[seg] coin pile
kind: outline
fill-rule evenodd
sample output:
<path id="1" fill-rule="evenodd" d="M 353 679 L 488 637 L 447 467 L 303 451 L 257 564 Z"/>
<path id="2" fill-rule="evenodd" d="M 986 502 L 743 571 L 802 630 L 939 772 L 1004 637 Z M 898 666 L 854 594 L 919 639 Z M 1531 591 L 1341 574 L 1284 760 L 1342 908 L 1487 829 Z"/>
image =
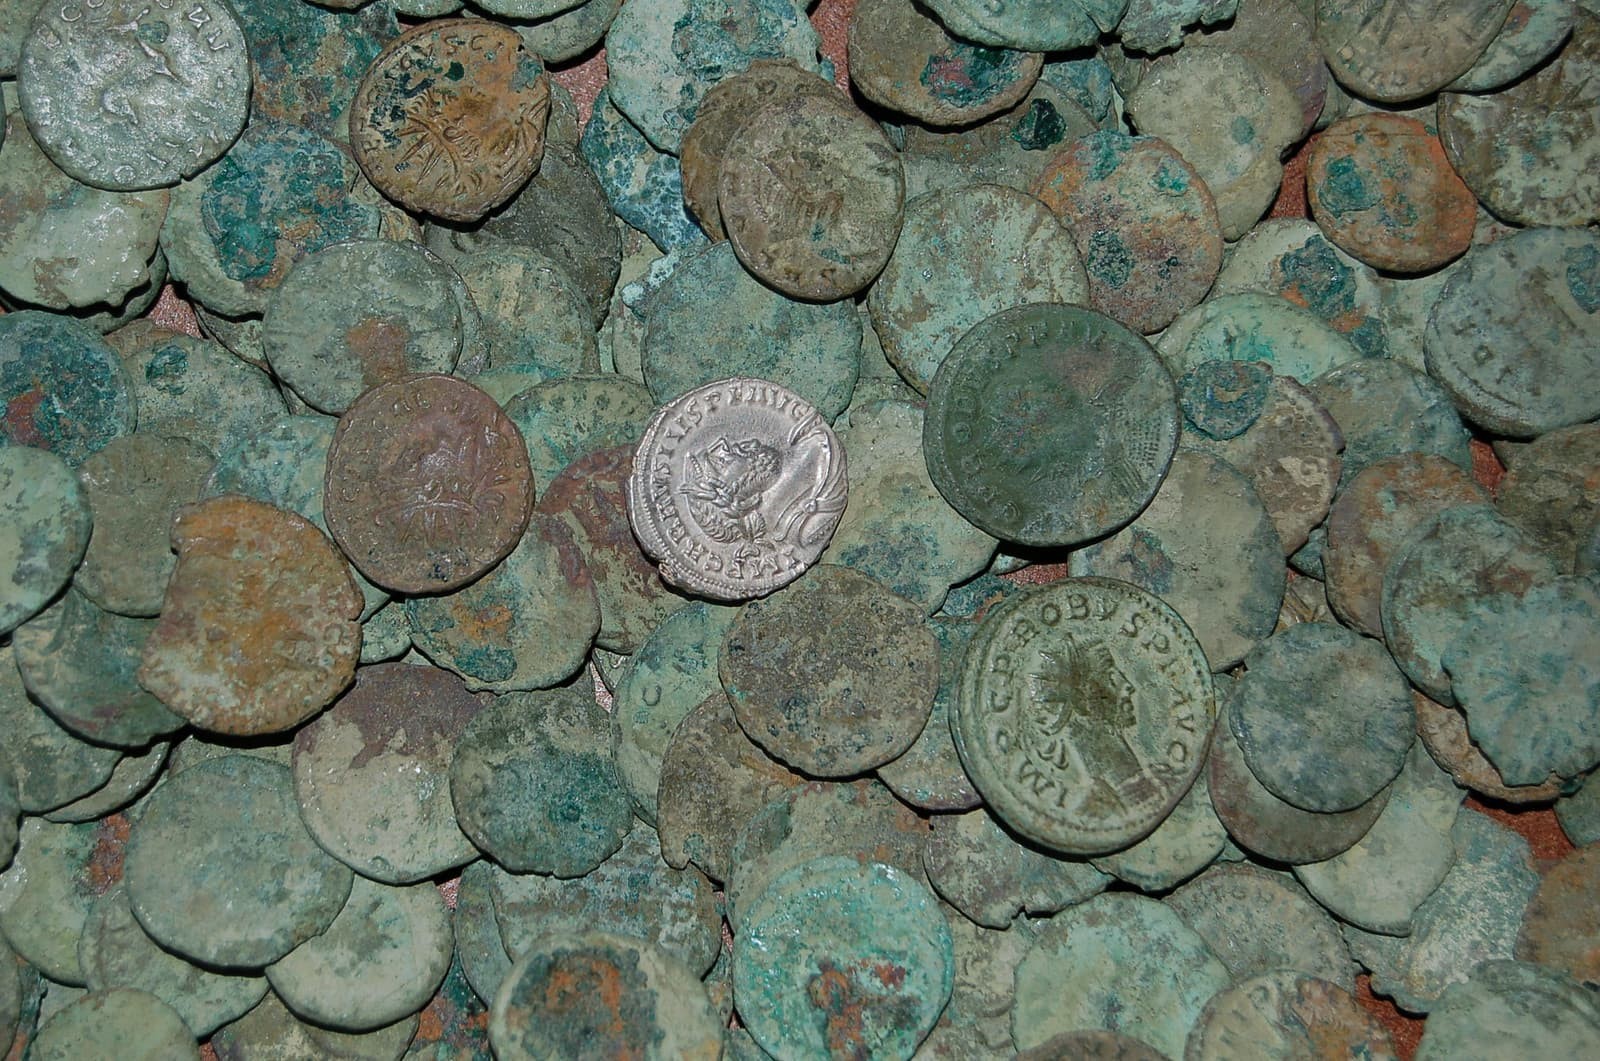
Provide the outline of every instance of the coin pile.
<path id="1" fill-rule="evenodd" d="M 1600 553 L 1600 18 L 1590 0 L 856 0 L 833 61 L 799 0 L 388 0 L 0 2 L 0 437 L 0 1035 L 37 1057 L 1166 1057 L 1401 1057 L 1358 976 L 1425 1057 L 1600 1056 L 1599 883 Z M 610 78 L 587 114 L 547 71 L 604 43 Z M 1555 812 L 1572 850 L 1538 862 L 1505 807 Z M 203 336 L 166 331 L 145 316 L 170 281 L 195 309 Z"/>

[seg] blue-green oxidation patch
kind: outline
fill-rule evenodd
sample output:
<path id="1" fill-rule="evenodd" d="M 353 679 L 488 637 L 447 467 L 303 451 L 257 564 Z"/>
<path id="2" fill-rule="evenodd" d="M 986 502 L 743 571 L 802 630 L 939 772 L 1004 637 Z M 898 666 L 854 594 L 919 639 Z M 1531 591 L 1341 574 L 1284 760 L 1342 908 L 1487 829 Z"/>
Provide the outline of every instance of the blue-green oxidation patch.
<path id="1" fill-rule="evenodd" d="M 1600 312 L 1600 249 L 1592 244 L 1567 247 L 1564 254 L 1567 287 L 1573 298 L 1586 313 Z"/>
<path id="2" fill-rule="evenodd" d="M 1119 235 L 1112 231 L 1104 229 L 1097 231 L 1091 236 L 1086 261 L 1088 272 L 1097 279 L 1114 288 L 1120 288 L 1127 282 L 1133 271 L 1133 257 Z"/>
<path id="3" fill-rule="evenodd" d="M 1090 166 L 1090 179 L 1097 181 L 1103 181 L 1119 168 L 1123 158 L 1134 145 L 1135 140 L 1115 132 L 1108 131 L 1092 134 L 1087 139 L 1091 153 Z"/>
<path id="4" fill-rule="evenodd" d="M 1284 255 L 1280 260 L 1285 281 L 1304 298 L 1306 307 L 1325 320 L 1355 308 L 1356 292 L 1353 270 L 1340 261 L 1332 246 L 1323 238 L 1308 240 L 1305 245 Z"/>
<path id="5" fill-rule="evenodd" d="M 1189 189 L 1188 175 L 1181 166 L 1174 164 L 1170 160 L 1162 162 L 1152 179 L 1152 186 L 1164 194 L 1177 196 L 1187 193 Z"/>
<path id="6" fill-rule="evenodd" d="M 1237 437 L 1256 422 L 1267 402 L 1272 376 L 1271 368 L 1263 363 L 1235 360 L 1211 360 L 1196 365 L 1183 374 L 1179 381 L 1179 398 L 1188 424 L 1206 437 L 1221 440 Z"/>
<path id="7" fill-rule="evenodd" d="M 1013 128 L 1011 138 L 1027 151 L 1042 151 L 1052 149 L 1064 139 L 1066 132 L 1066 122 L 1056 107 L 1046 100 L 1035 99 Z"/>
<path id="8" fill-rule="evenodd" d="M 1320 196 L 1321 204 L 1337 216 L 1362 211 L 1377 206 L 1381 198 L 1378 192 L 1369 187 L 1354 159 L 1347 156 L 1334 159 L 1328 164 Z"/>
<path id="9" fill-rule="evenodd" d="M 1230 133 L 1235 142 L 1241 145 L 1247 145 L 1255 141 L 1256 131 L 1252 123 L 1244 115 L 1236 115 L 1230 125 Z"/>
<path id="10" fill-rule="evenodd" d="M 1023 53 L 1001 48 L 990 48 L 954 41 L 948 55 L 934 55 L 929 57 L 918 79 L 937 100 L 961 107 L 976 107 L 1013 87 L 1018 81 Z"/>

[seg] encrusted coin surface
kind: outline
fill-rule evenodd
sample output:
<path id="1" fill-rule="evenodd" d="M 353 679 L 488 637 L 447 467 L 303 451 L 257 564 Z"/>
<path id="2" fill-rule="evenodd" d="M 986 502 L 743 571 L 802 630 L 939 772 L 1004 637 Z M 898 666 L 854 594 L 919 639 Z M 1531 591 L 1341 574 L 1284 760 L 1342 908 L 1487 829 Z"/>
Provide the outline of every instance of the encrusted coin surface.
<path id="1" fill-rule="evenodd" d="M 180 8 L 173 4 L 154 5 L 133 0 L 102 0 L 93 4 L 68 2 L 41 10 L 25 39 L 18 75 L 22 108 L 35 139 L 59 167 L 82 182 L 112 190 L 135 190 L 169 184 L 196 172 L 222 154 L 245 127 L 251 92 L 251 66 L 242 27 L 227 0 L 189 0 Z"/>
<path id="2" fill-rule="evenodd" d="M 350 108 L 350 141 L 358 162 L 376 188 L 409 209 L 450 220 L 472 221 L 511 198 L 527 182 L 541 162 L 550 104 L 549 81 L 538 58 L 527 50 L 514 28 L 480 20 L 451 20 L 417 25 L 388 44 L 369 68 Z"/>
<path id="3" fill-rule="evenodd" d="M 996 813 L 1021 834 L 1056 851 L 1096 855 L 1124 847 L 1152 831 L 1188 790 L 1201 766 L 1216 713 L 1209 665 L 1194 635 L 1170 606 L 1143 590 L 1109 578 L 1068 579 L 1006 600 L 992 609 L 969 647 L 951 726 L 965 770 Z"/>
<path id="4" fill-rule="evenodd" d="M 1184 1058 L 1191 1061 L 1247 1056 L 1267 1059 L 1348 1056 L 1380 1061 L 1391 1061 L 1398 1056 L 1387 1030 L 1345 989 L 1327 980 L 1299 972 L 1278 969 L 1243 979 L 1208 1001 L 1187 1041 Z"/>
<path id="5" fill-rule="evenodd" d="M 782 386 L 755 379 L 737 377 L 705 385 L 680 396 L 657 411 L 636 452 L 627 491 L 629 520 L 644 550 L 660 563 L 662 577 L 670 583 L 715 600 L 740 600 L 765 595 L 799 577 L 823 552 L 845 507 L 848 484 L 845 453 L 833 431 L 810 404 Z"/>
<path id="6" fill-rule="evenodd" d="M 1391 0 L 1376 4 L 1361 0 L 1316 0 L 1316 40 L 1333 74 L 1340 82 L 1363 97 L 1391 103 L 1417 99 L 1439 89 L 1469 69 L 1501 29 L 1514 0 Z"/>
<path id="7" fill-rule="evenodd" d="M 1036 304 L 1005 310 L 982 321 L 957 342 L 934 376 L 924 427 L 924 447 L 932 481 L 954 508 L 978 527 L 1006 541 L 1037 546 L 1074 544 L 1115 530 L 1136 516 L 1151 500 L 1176 451 L 1180 412 L 1174 382 L 1148 343 L 1108 317 L 1088 309 L 1056 304 Z"/>
<path id="8" fill-rule="evenodd" d="M 9 631 L 41 610 L 71 578 L 84 554 L 93 529 L 88 498 L 71 468 L 59 457 L 47 451 L 19 445 L 0 445 L 0 512 L 5 517 L 0 542 L 0 631 Z"/>
<path id="9" fill-rule="evenodd" d="M 332 536 L 363 574 L 386 588 L 405 593 L 437 593 L 464 586 L 500 561 L 516 544 L 527 524 L 533 503 L 533 485 L 521 434 L 490 397 L 462 379 L 427 373 L 369 389 L 341 419 L 328 453 L 324 513 Z"/>

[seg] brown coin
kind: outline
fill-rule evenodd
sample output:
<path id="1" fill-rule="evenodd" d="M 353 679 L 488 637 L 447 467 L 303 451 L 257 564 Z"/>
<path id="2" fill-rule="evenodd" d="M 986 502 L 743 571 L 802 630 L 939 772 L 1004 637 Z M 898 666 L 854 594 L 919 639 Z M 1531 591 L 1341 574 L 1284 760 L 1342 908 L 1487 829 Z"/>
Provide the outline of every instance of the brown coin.
<path id="1" fill-rule="evenodd" d="M 1553 774 L 1541 784 L 1529 786 L 1508 786 L 1496 768 L 1471 740 L 1465 717 L 1459 709 L 1440 704 L 1414 689 L 1412 695 L 1417 721 L 1418 735 L 1437 764 L 1452 776 L 1455 782 L 1483 796 L 1513 804 L 1549 802 L 1561 794 L 1562 786 L 1560 778 Z"/>
<path id="2" fill-rule="evenodd" d="M 342 417 L 328 452 L 325 482 L 325 518 L 334 539 L 368 580 L 400 593 L 439 593 L 465 585 L 498 563 L 518 543 L 531 513 L 534 491 L 525 445 L 517 428 L 490 396 L 468 383 L 442 374 L 422 374 L 379 385 L 363 393 Z"/>
<path id="3" fill-rule="evenodd" d="M 792 60 L 756 60 L 746 70 L 718 82 L 698 104 L 693 122 L 682 139 L 680 162 L 684 200 L 689 210 L 714 240 L 726 239 L 717 200 L 718 185 L 724 156 L 730 141 L 753 113 L 770 100 L 810 92 L 825 94 L 836 91 L 828 81 L 802 68 Z"/>
<path id="4" fill-rule="evenodd" d="M 359 165 L 374 186 L 406 208 L 449 220 L 473 221 L 512 197 L 540 166 L 550 105 L 550 83 L 539 59 L 525 48 L 520 35 L 510 27 L 476 19 L 429 22 L 415 27 L 390 42 L 367 69 L 350 108 L 350 142 Z"/>
<path id="5" fill-rule="evenodd" d="M 1593 901 L 1600 892 L 1600 844 L 1589 844 L 1570 853 L 1547 871 L 1525 913 L 1516 948 L 1516 957 L 1564 971 L 1592 990 L 1600 983 L 1600 906 Z"/>
<path id="6" fill-rule="evenodd" d="M 1477 217 L 1477 200 L 1447 160 L 1441 142 L 1418 120 L 1400 115 L 1378 112 L 1346 117 L 1323 132 L 1310 147 L 1305 175 L 1310 213 L 1329 240 L 1358 259 L 1378 269 L 1411 274 L 1433 270 L 1463 254 L 1471 244 Z"/>
<path id="7" fill-rule="evenodd" d="M 1329 512 L 1327 545 L 1322 553 L 1330 606 L 1344 623 L 1372 637 L 1382 638 L 1381 606 L 1383 579 L 1391 560 L 1414 532 L 1448 506 L 1487 502 L 1487 497 L 1466 471 L 1444 457 L 1411 451 L 1371 463 L 1346 485 Z"/>
<path id="8" fill-rule="evenodd" d="M 1424 97 L 1454 80 L 1471 67 L 1503 26 L 1514 0 L 1359 0 L 1316 0 L 1316 40 L 1334 76 L 1344 85 L 1364 97 L 1384 102 L 1400 102 Z"/>
<path id="9" fill-rule="evenodd" d="M 845 100 L 807 93 L 776 100 L 752 114 L 727 146 L 719 178 L 718 202 L 723 221 L 737 256 L 758 278 L 791 297 L 815 301 L 834 301 L 862 290 L 877 276 L 887 262 L 901 227 L 905 182 L 899 155 L 875 123 Z"/>
<path id="10" fill-rule="evenodd" d="M 1289 1061 L 1300 1058 L 1360 1058 L 1369 1061 L 1393 1061 L 1398 1055 L 1388 1032 L 1343 986 L 1305 973 L 1285 969 L 1265 972 L 1240 980 L 1208 1001 L 1186 1043 L 1185 1061 L 1205 1061 L 1246 1056 L 1264 1061 Z"/>
<path id="11" fill-rule="evenodd" d="M 137 680 L 166 705 L 202 729 L 237 735 L 271 734 L 292 728 L 329 704 L 352 680 L 360 650 L 362 598 L 341 555 L 315 525 L 301 516 L 232 493 L 180 509 L 171 534 L 178 557 L 159 622 L 146 643 Z"/>

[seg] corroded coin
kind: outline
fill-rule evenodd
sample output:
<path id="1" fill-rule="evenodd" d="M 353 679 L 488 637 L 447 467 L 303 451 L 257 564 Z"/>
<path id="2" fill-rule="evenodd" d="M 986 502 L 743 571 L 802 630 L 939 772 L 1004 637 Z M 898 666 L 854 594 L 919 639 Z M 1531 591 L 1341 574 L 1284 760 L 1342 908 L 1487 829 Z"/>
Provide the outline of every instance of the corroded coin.
<path id="1" fill-rule="evenodd" d="M 169 184 L 193 174 L 222 154 L 246 125 L 251 89 L 251 67 L 243 31 L 227 0 L 186 0 L 185 5 L 141 3 L 137 0 L 101 0 L 79 4 L 74 0 L 40 10 L 25 40 L 18 75 L 22 109 L 36 141 L 60 168 L 82 182 L 111 190 L 136 190 Z"/>
<path id="2" fill-rule="evenodd" d="M 1216 712 L 1208 661 L 1190 630 L 1169 606 L 1143 590 L 1108 578 L 1069 579 L 1004 601 L 992 609 L 969 647 L 951 726 L 963 764 L 978 790 L 1008 825 L 1040 844 L 1067 853 L 1099 854 L 1127 846 L 1152 831 L 1184 795 L 1200 769 Z"/>
<path id="3" fill-rule="evenodd" d="M 516 544 L 528 522 L 534 496 L 527 456 L 519 431 L 488 395 L 466 382 L 444 375 L 424 374 L 382 384 L 364 393 L 341 419 L 328 455 L 325 488 L 325 517 L 334 539 L 364 575 L 389 589 L 406 593 L 443 592 L 465 585 L 499 562 Z"/>
<path id="4" fill-rule="evenodd" d="M 70 467 L 59 457 L 47 451 L 19 445 L 0 445 L 0 508 L 4 521 L 0 534 L 0 632 L 7 632 L 39 612 L 72 577 L 91 538 L 92 520 L 88 497 Z"/>
<path id="5" fill-rule="evenodd" d="M 1298 972 L 1278 970 L 1252 976 L 1219 993 L 1205 1005 L 1185 1047 L 1185 1061 L 1248 1056 L 1264 1059 L 1322 1057 L 1357 1057 L 1378 1061 L 1388 1061 L 1398 1056 L 1388 1032 L 1347 990 L 1330 981 Z"/>
<path id="6" fill-rule="evenodd" d="M 539 167 L 550 108 L 549 81 L 538 58 L 528 51 L 513 28 L 479 20 L 454 20 L 418 25 L 390 42 L 369 67 L 350 109 L 350 142 L 361 167 L 377 189 L 412 210 L 459 222 L 475 220 L 512 197 Z"/>
<path id="7" fill-rule="evenodd" d="M 636 452 L 627 492 L 629 520 L 644 550 L 659 562 L 664 580 L 714 600 L 740 600 L 765 595 L 799 577 L 817 558 L 828 543 L 844 509 L 848 487 L 845 452 L 832 430 L 811 405 L 784 387 L 755 379 L 737 377 L 712 383 L 681 395 L 657 411 Z"/>
<path id="8" fill-rule="evenodd" d="M 845 102 L 814 92 L 775 101 L 755 112 L 729 143 L 719 176 L 718 205 L 730 240 L 741 261 L 759 278 L 793 297 L 816 301 L 835 301 L 863 289 L 885 267 L 900 230 L 906 182 L 900 160 L 892 145 L 871 119 Z"/>
<path id="9" fill-rule="evenodd" d="M 1376 4 L 1365 0 L 1316 0 L 1316 40 L 1333 74 L 1347 87 L 1364 97 L 1390 103 L 1418 99 L 1444 86 L 1469 69 L 1501 29 L 1514 0 L 1388 0 Z"/>
<path id="10" fill-rule="evenodd" d="M 936 487 L 959 513 L 983 530 L 1006 541 L 1038 546 L 1074 544 L 1113 531 L 1135 517 L 1151 500 L 1172 459 L 1178 438 L 1179 412 L 1175 383 L 1152 349 L 1142 339 L 1106 316 L 1083 308 L 1053 304 L 1036 304 L 1005 310 L 982 321 L 958 341 L 939 368 L 932 383 L 923 436 L 929 472 Z"/>

